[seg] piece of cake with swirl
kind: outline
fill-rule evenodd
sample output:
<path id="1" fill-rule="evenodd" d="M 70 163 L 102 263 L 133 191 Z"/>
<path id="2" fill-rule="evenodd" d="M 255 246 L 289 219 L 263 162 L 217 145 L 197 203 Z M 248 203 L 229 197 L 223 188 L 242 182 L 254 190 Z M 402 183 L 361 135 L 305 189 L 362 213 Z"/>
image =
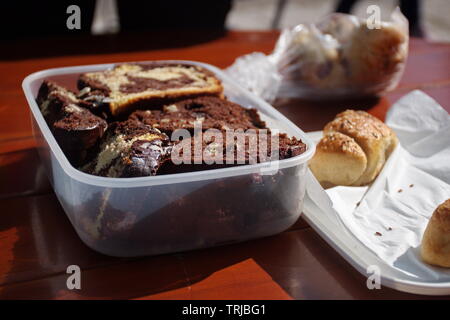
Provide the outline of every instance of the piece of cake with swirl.
<path id="1" fill-rule="evenodd" d="M 97 96 L 102 94 L 104 104 L 109 108 L 109 112 L 115 117 L 121 116 L 125 117 L 136 109 L 147 109 L 158 108 L 162 105 L 188 98 L 193 98 L 199 96 L 223 96 L 223 88 L 220 80 L 211 72 L 201 67 L 192 65 L 175 63 L 152 62 L 145 64 L 122 64 L 106 71 L 86 73 L 79 76 L 78 86 L 79 90 L 90 90 L 95 91 Z"/>

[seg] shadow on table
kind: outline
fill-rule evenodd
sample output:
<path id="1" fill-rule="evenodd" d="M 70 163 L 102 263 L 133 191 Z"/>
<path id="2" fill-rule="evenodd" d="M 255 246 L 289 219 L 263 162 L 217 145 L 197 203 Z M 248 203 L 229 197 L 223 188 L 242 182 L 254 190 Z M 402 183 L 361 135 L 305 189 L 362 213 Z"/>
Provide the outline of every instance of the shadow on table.
<path id="1" fill-rule="evenodd" d="M 27 196 L 52 192 L 51 186 L 48 180 L 43 167 L 38 156 L 37 150 L 33 148 L 8 153 L 0 155 L 0 200 L 6 198 Z"/>
<path id="2" fill-rule="evenodd" d="M 362 110 L 366 111 L 373 108 L 373 107 L 382 105 L 386 103 L 385 98 L 373 97 L 366 98 L 362 98 L 349 100 L 331 101 L 315 101 L 303 99 L 278 99 L 274 102 L 274 106 L 288 118 L 303 130 L 306 132 L 311 131 L 322 130 L 326 123 L 334 119 L 337 114 L 348 109 Z"/>
<path id="3" fill-rule="evenodd" d="M 55 210 L 54 205 L 48 204 L 40 207 L 48 212 L 38 211 L 32 212 L 35 217 L 25 222 L 23 218 L 11 217 L 2 220 L 1 233 L 15 228 L 18 223 L 30 223 L 32 227 L 19 232 L 12 253 L 13 257 L 3 256 L 13 262 L 6 278 L 3 282 L 20 282 L 0 287 L 0 299 L 50 299 L 56 297 L 60 299 L 108 299 L 146 297 L 184 299 L 190 297 L 189 291 L 195 292 L 192 298 L 199 294 L 201 298 L 232 299 L 240 287 L 248 293 L 250 297 L 262 297 L 255 279 L 265 278 L 275 293 L 269 292 L 266 296 L 280 295 L 283 291 L 294 299 L 318 299 L 322 298 L 339 299 L 361 298 L 370 299 L 415 298 L 419 296 L 402 294 L 386 288 L 379 290 L 368 290 L 365 285 L 366 279 L 360 275 L 336 253 L 315 233 L 310 229 L 297 230 L 270 237 L 237 244 L 188 252 L 180 254 L 131 259 L 113 258 L 96 253 L 82 244 L 61 209 Z M 78 264 L 82 270 L 82 290 L 68 291 L 66 285 L 67 275 L 65 270 L 69 264 Z M 240 265 L 250 260 L 260 268 L 246 268 L 246 273 L 242 274 Z M 38 262 L 40 273 L 44 270 L 52 276 L 32 272 L 25 275 L 25 270 L 31 270 Z M 26 246 L 30 236 L 41 240 L 36 240 L 32 249 Z M 177 289 L 186 291 L 181 295 L 169 294 Z M 228 274 L 224 277 L 213 277 L 224 270 Z M 248 280 L 252 287 L 244 288 Z M 26 283 L 27 278 L 36 280 Z"/>
<path id="4" fill-rule="evenodd" d="M 15 60 L 46 57 L 53 57 L 71 55 L 104 54 L 162 49 L 179 48 L 204 43 L 224 36 L 226 31 L 219 29 L 194 29 L 192 30 L 175 30 L 120 33 L 121 34 L 99 36 L 83 35 L 63 36 L 65 35 L 42 38 L 29 38 L 11 39 L 3 40 L 3 47 L 8 49 L 0 51 L 0 60 Z"/>

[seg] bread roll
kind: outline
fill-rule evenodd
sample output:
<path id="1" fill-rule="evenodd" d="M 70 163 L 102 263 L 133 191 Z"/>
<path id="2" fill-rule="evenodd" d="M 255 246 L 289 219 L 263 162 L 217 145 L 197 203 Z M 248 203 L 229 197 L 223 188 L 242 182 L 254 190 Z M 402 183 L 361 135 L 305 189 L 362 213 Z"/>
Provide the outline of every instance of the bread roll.
<path id="1" fill-rule="evenodd" d="M 448 199 L 435 210 L 428 224 L 423 236 L 421 250 L 422 259 L 427 263 L 443 267 L 450 267 L 450 199 Z"/>
<path id="2" fill-rule="evenodd" d="M 336 13 L 330 14 L 317 24 L 307 25 L 299 25 L 294 28 L 283 31 L 271 56 L 274 60 L 283 79 L 279 94 L 288 97 L 295 95 L 306 98 L 322 100 L 324 97 L 330 99 L 378 95 L 394 88 L 398 83 L 405 67 L 408 51 L 408 22 L 398 9 L 392 15 L 390 21 L 382 21 L 379 28 L 373 28 L 367 24 L 367 20 L 351 15 Z"/>
<path id="3" fill-rule="evenodd" d="M 408 33 L 399 26 L 387 23 L 383 23 L 380 29 L 369 29 L 365 22 L 362 22 L 353 34 L 350 45 L 344 47 L 342 55 L 346 57 L 348 62 L 348 67 L 351 72 L 351 82 L 358 87 L 373 87 L 373 94 L 378 89 L 383 88 L 383 90 L 391 89 L 394 83 L 393 78 L 401 74 L 400 69 L 404 66 L 408 51 Z"/>
<path id="4" fill-rule="evenodd" d="M 363 174 L 367 166 L 367 157 L 362 149 L 353 138 L 338 132 L 330 132 L 324 136 L 317 146 L 315 155 L 310 164 L 310 168 L 324 187 L 335 185 L 340 185 L 351 186 Z"/>
<path id="5" fill-rule="evenodd" d="M 363 111 L 346 110 L 336 116 L 336 118 L 325 126 L 324 131 L 324 136 L 318 146 L 317 151 L 310 164 L 311 169 L 316 177 L 323 186 L 336 185 L 348 185 L 357 186 L 366 185 L 372 182 L 380 172 L 388 156 L 394 149 L 397 144 L 397 139 L 394 132 L 380 120 Z M 334 140 L 329 138 L 334 136 Z M 335 135 L 339 133 L 342 135 Z M 365 158 L 361 156 L 364 154 Z"/>

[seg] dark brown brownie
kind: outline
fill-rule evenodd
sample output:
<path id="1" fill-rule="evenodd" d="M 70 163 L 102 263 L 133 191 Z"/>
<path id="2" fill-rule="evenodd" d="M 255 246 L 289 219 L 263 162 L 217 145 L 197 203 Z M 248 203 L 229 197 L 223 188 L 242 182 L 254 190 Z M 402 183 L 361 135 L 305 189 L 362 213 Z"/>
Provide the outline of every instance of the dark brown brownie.
<path id="1" fill-rule="evenodd" d="M 40 107 L 42 113 L 61 148 L 71 163 L 75 166 L 80 166 L 86 161 L 92 148 L 96 145 L 97 141 L 101 138 L 107 127 L 107 124 L 105 120 L 95 115 L 85 108 L 80 106 L 81 103 L 74 93 L 50 81 L 44 81 L 39 90 L 37 101 Z"/>
<path id="2" fill-rule="evenodd" d="M 214 128 L 219 130 L 236 129 L 250 129 L 265 128 L 265 124 L 260 118 L 256 109 L 247 109 L 233 102 L 217 97 L 206 96 L 192 99 L 183 100 L 169 105 L 165 105 L 162 110 L 140 110 L 136 111 L 129 116 L 130 119 L 134 119 L 157 128 L 169 135 L 176 129 L 186 129 L 193 133 L 195 121 L 200 121 L 203 130 Z"/>

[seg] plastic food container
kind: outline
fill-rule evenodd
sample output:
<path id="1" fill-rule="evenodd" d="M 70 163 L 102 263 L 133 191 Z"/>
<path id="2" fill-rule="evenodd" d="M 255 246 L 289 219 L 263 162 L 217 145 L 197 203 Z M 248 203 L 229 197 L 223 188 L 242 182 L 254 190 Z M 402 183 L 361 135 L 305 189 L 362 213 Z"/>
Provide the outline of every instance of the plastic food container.
<path id="1" fill-rule="evenodd" d="M 315 146 L 305 133 L 263 100 L 241 88 L 219 69 L 210 65 L 188 61 L 166 61 L 199 65 L 215 73 L 223 82 L 225 94 L 229 99 L 246 107 L 255 107 L 269 126 L 301 139 L 307 146 L 307 151 L 299 156 L 273 162 L 194 172 L 147 177 L 129 178 L 111 178 L 94 176 L 81 172 L 71 165 L 58 145 L 43 117 L 35 100 L 39 87 L 44 79 L 50 79 L 75 90 L 77 76 L 81 73 L 109 69 L 115 64 L 93 65 L 51 69 L 33 73 L 24 79 L 22 86 L 30 108 L 33 130 L 40 156 L 54 190 L 60 202 L 77 233 L 85 244 L 97 251 L 107 255 L 125 257 L 151 255 L 189 250 L 237 242 L 276 234 L 289 228 L 299 217 L 302 211 L 305 192 L 307 162 L 314 153 Z"/>

